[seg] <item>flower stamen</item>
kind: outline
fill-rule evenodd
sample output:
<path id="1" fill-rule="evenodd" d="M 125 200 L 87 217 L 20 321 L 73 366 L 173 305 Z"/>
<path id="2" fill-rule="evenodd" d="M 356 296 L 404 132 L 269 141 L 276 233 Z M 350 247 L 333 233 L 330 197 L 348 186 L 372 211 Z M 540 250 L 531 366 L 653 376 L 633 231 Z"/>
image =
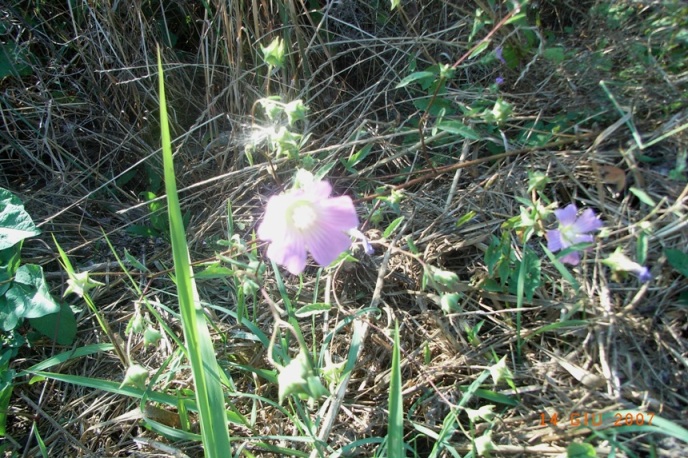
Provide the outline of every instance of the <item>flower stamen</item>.
<path id="1" fill-rule="evenodd" d="M 313 227 L 317 220 L 317 214 L 313 206 L 306 202 L 300 202 L 292 208 L 289 217 L 294 228 L 302 232 L 307 232 Z"/>

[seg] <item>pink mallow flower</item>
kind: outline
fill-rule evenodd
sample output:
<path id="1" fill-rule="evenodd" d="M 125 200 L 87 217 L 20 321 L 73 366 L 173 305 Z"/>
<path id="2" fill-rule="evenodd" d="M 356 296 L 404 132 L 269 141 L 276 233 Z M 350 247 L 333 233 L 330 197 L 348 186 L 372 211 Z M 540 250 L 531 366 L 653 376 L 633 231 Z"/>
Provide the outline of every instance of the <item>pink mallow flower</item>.
<path id="1" fill-rule="evenodd" d="M 589 233 L 599 230 L 603 225 L 602 221 L 596 217 L 593 209 L 587 209 L 582 212 L 580 216 L 577 216 L 577 207 L 573 203 L 562 209 L 553 211 L 559 223 L 558 229 L 554 230 L 548 230 L 546 236 L 548 243 L 548 249 L 553 252 L 563 250 L 573 245 L 584 243 L 589 243 L 593 241 L 593 236 Z M 578 265 L 580 261 L 580 254 L 574 251 L 560 258 L 561 262 L 573 265 Z"/>
<path id="2" fill-rule="evenodd" d="M 339 255 L 350 247 L 352 242 L 348 232 L 357 228 L 359 221 L 351 198 L 347 196 L 330 197 L 332 190 L 331 185 L 325 181 L 312 181 L 299 188 L 293 189 L 281 195 L 272 196 L 268 201 L 264 218 L 257 231 L 258 237 L 262 240 L 270 242 L 266 255 L 276 263 L 285 267 L 291 274 L 300 274 L 306 266 L 307 251 L 311 253 L 316 262 L 324 267 L 333 262 Z"/>

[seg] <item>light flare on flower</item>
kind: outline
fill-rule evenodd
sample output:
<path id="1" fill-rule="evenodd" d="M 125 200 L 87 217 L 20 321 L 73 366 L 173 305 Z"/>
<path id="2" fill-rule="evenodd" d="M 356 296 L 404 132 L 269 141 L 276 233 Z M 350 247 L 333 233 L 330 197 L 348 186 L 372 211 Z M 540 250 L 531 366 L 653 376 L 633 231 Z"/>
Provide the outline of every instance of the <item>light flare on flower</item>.
<path id="1" fill-rule="evenodd" d="M 591 243 L 593 240 L 592 232 L 599 230 L 603 225 L 602 221 L 597 217 L 592 209 L 587 209 L 582 212 L 580 216 L 577 216 L 578 211 L 575 204 L 571 204 L 563 209 L 553 211 L 559 223 L 558 229 L 547 231 L 546 236 L 548 243 L 548 249 L 553 252 L 557 252 L 565 249 L 573 245 L 584 243 Z M 576 250 L 560 258 L 561 262 L 573 265 L 578 265 L 580 261 L 580 254 Z"/>
<path id="2" fill-rule="evenodd" d="M 306 266 L 307 251 L 311 253 L 316 262 L 322 266 L 326 266 L 333 262 L 339 255 L 350 247 L 352 242 L 348 232 L 357 228 L 359 221 L 352 200 L 348 196 L 330 197 L 332 189 L 327 181 L 306 181 L 300 188 L 293 189 L 284 194 L 273 196 L 268 201 L 264 218 L 258 228 L 257 234 L 260 239 L 270 242 L 267 252 L 268 257 L 276 263 L 285 267 L 291 274 L 300 274 Z"/>

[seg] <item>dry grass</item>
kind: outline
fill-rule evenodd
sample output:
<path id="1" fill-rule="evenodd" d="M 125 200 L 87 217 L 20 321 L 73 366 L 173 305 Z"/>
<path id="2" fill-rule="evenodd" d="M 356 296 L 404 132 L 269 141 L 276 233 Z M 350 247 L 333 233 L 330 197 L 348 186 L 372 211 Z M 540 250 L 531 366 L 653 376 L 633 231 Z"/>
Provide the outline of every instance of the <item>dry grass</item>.
<path id="1" fill-rule="evenodd" d="M 126 229 L 150 222 L 143 191 L 163 192 L 155 184 L 160 164 L 154 48 L 162 42 L 182 207 L 190 213 L 188 234 L 194 262 L 212 260 L 227 232 L 227 202 L 231 202 L 238 233 L 249 239 L 268 197 L 280 189 L 262 158 L 250 166 L 243 152 L 251 133 L 253 103 L 265 94 L 266 74 L 259 48 L 279 33 L 291 43 L 288 69 L 271 76 L 270 90 L 310 106 L 306 152 L 320 164 L 337 163 L 328 175 L 338 192 L 355 196 L 369 237 L 378 241 L 376 255 L 322 274 L 318 295 L 337 305 L 329 315 L 301 324 L 316 346 L 339 324 L 356 316 L 368 327 L 362 349 L 344 395 L 321 411 L 333 415 L 331 426 L 316 430 L 333 450 L 365 437 L 384 437 L 391 353 L 390 324 L 400 320 L 407 441 L 413 440 L 418 456 L 427 456 L 434 442 L 413 429 L 412 422 L 436 432 L 461 393 L 496 357 L 507 355 L 516 391 L 504 384 L 493 389 L 516 400 L 515 405 L 498 405 L 492 436 L 499 456 L 543 456 L 561 454 L 567 445 L 591 435 L 562 421 L 558 427 L 540 425 L 541 415 L 608 412 L 637 407 L 688 428 L 688 322 L 679 295 L 688 291 L 687 280 L 669 266 L 663 250 L 688 246 L 688 186 L 665 175 L 688 145 L 686 130 L 642 151 L 597 81 L 613 80 L 612 90 L 623 110 L 633 109 L 634 126 L 646 142 L 686 123 L 686 76 L 668 71 L 667 60 L 644 64 L 644 73 L 631 68 L 637 44 L 645 43 L 644 23 L 626 17 L 624 26 L 600 37 L 600 20 L 572 2 L 543 2 L 539 34 L 562 44 L 570 55 L 558 66 L 533 51 L 514 69 L 475 59 L 460 67 L 445 96 L 466 108 L 497 97 L 484 91 L 501 72 L 505 80 L 499 94 L 514 107 L 503 134 L 475 142 L 445 135 L 431 142 L 432 133 L 426 128 L 427 152 L 418 146 L 413 89 L 394 89 L 414 60 L 419 70 L 436 62 L 453 63 L 466 52 L 475 10 L 483 2 L 407 1 L 389 20 L 388 2 L 341 0 L 320 8 L 321 15 L 305 13 L 308 2 L 251 1 L 243 2 L 170 2 L 155 3 L 101 2 L 14 3 L 0 8 L 6 27 L 2 40 L 14 40 L 31 58 L 27 74 L 1 81 L 0 185 L 19 195 L 44 234 L 25 243 L 25 257 L 43 265 L 58 297 L 65 285 L 50 235 L 66 249 L 79 269 L 92 269 L 106 285 L 95 299 L 113 329 L 124 339 L 133 359 L 154 371 L 175 358 L 175 343 L 165 338 L 157 349 L 143 348 L 139 336 L 127 337 L 124 330 L 140 300 L 104 243 L 103 230 L 121 256 L 126 249 L 151 270 L 136 277 L 147 300 L 175 308 L 169 245 L 162 239 L 135 237 Z M 143 427 L 138 400 L 51 380 L 33 384 L 21 379 L 12 397 L 5 456 L 39 456 L 32 428 L 34 420 L 51 456 L 201 456 L 199 444 L 170 441 Z M 514 196 L 527 197 L 528 171 L 545 172 L 552 180 L 544 193 L 563 205 L 573 201 L 597 209 L 609 230 L 574 274 L 580 285 L 575 291 L 547 260 L 542 265 L 544 283 L 521 309 L 523 346 L 519 357 L 515 321 L 516 295 L 485 292 L 478 284 L 488 275 L 483 258 L 492 236 L 501 237 L 501 224 L 521 211 Z M 270 369 L 263 346 L 245 338 L 235 320 L 215 309 L 219 361 Z M 616 279 L 597 261 L 620 245 L 632 255 L 644 223 L 650 231 L 648 261 L 655 279 L 647 285 Z M 418 246 L 421 261 L 458 274 L 464 296 L 459 313 L 443 314 L 433 291 L 422 287 L 422 265 L 408 253 L 407 236 Z M 601 456 L 623 442 L 625 452 L 681 457 L 681 445 L 658 435 L 631 434 L 614 438 L 614 427 L 593 441 Z M 404 189 L 402 233 L 385 241 L 378 238 L 395 215 L 388 211 L 378 224 L 371 217 L 377 207 L 371 198 L 382 185 Z M 114 355 L 106 352 L 76 359 L 58 369 L 61 373 L 121 381 L 125 370 Z M 254 428 L 232 430 L 232 437 L 304 435 L 278 410 L 265 403 L 259 407 Z M 11 365 L 18 371 L 65 350 L 44 339 L 23 350 Z M 227 280 L 200 282 L 203 300 L 233 310 L 236 296 Z M 232 368 L 237 390 L 277 400 L 277 386 Z M 192 388 L 189 372 L 177 361 L 155 385 L 161 392 Z M 316 269 L 309 269 L 301 288 L 297 278 L 287 278 L 287 288 L 301 306 L 312 301 Z M 77 347 L 106 341 L 92 317 L 80 313 Z M 329 349 L 335 362 L 346 360 L 353 326 L 347 325 L 337 332 Z M 338 162 L 366 144 L 373 144 L 371 155 L 351 175 Z M 268 336 L 273 317 L 263 302 L 249 303 L 249 314 Z M 629 183 L 618 193 L 605 183 L 605 165 L 623 169 Z M 544 126 L 560 122 L 570 113 L 569 125 L 539 145 L 528 141 Z M 525 32 L 506 27 L 495 34 L 495 44 L 521 43 Z M 294 164 L 282 159 L 274 162 L 280 183 L 291 179 Z M 564 316 L 586 320 L 582 325 L 540 332 Z M 659 204 L 652 209 L 628 191 L 630 185 L 644 190 Z M 471 442 L 459 430 L 450 441 L 459 452 L 470 452 Z M 178 416 L 168 418 L 151 404 L 145 416 L 173 426 Z M 250 416 L 252 403 L 245 397 L 231 398 L 240 412 Z M 265 440 L 275 445 L 310 451 L 309 444 Z M 498 160 L 486 157 L 505 145 L 513 154 Z M 477 216 L 457 230 L 456 219 L 472 210 Z M 169 326 L 182 335 L 173 315 L 159 309 Z M 633 5 L 649 16 L 662 7 Z M 482 322 L 477 339 L 470 341 L 467 331 Z M 485 13 L 497 21 L 507 12 L 500 8 Z M 372 456 L 374 447 L 356 449 L 355 456 Z M 267 294 L 278 297 L 273 281 L 265 281 Z M 255 456 L 275 456 L 251 443 Z M 360 314 L 369 306 L 380 308 L 378 314 Z M 476 397 L 471 408 L 489 403 Z M 655 160 L 643 163 L 636 152 Z M 428 154 L 441 163 L 427 164 Z"/>

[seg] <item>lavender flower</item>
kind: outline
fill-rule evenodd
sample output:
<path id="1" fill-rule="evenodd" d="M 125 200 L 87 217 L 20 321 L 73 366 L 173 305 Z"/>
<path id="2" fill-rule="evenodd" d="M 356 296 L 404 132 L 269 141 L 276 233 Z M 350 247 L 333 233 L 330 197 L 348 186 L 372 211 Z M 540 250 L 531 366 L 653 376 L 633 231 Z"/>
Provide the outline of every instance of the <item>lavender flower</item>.
<path id="1" fill-rule="evenodd" d="M 623 251 L 621 247 L 617 247 L 616 251 L 601 262 L 603 263 L 611 268 L 613 272 L 617 273 L 624 272 L 629 272 L 637 276 L 640 282 L 644 283 L 648 282 L 652 279 L 652 275 L 647 267 L 643 266 L 627 257 L 622 251 Z"/>
<path id="2" fill-rule="evenodd" d="M 293 274 L 300 274 L 306 266 L 307 251 L 311 253 L 316 262 L 323 266 L 327 266 L 352 244 L 347 232 L 358 227 L 359 221 L 352 201 L 348 196 L 330 197 L 332 189 L 327 181 L 311 181 L 303 184 L 301 188 L 293 189 L 284 194 L 273 196 L 268 201 L 264 218 L 257 231 L 258 237 L 262 240 L 271 242 L 267 251 L 268 258 L 285 267 Z"/>
<path id="3" fill-rule="evenodd" d="M 577 207 L 573 203 L 562 209 L 553 211 L 559 223 L 558 229 L 554 230 L 548 230 L 546 236 L 548 243 L 548 249 L 553 252 L 563 250 L 573 245 L 592 242 L 594 236 L 588 233 L 599 230 L 603 224 L 595 215 L 592 209 L 585 209 L 580 216 L 577 216 Z M 565 263 L 572 265 L 578 265 L 580 261 L 580 257 L 579 253 L 574 251 L 562 257 L 560 260 Z"/>

